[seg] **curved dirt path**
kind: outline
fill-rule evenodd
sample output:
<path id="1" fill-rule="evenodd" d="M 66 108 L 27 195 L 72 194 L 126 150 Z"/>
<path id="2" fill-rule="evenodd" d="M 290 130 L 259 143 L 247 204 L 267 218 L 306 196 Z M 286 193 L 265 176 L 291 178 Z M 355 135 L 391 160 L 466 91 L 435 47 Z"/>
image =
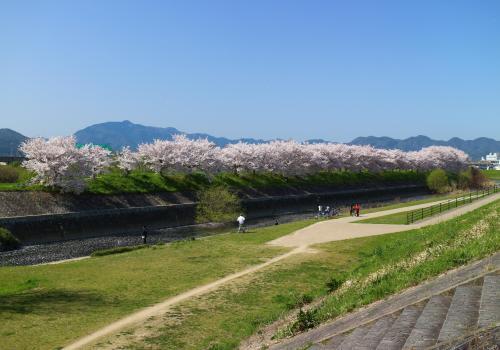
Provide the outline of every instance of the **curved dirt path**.
<path id="1" fill-rule="evenodd" d="M 289 252 L 275 257 L 263 263 L 246 269 L 210 283 L 190 290 L 168 299 L 162 302 L 143 309 L 108 325 L 93 333 L 78 340 L 70 345 L 63 348 L 65 350 L 70 350 L 79 349 L 107 335 L 117 332 L 126 327 L 140 322 L 154 316 L 161 315 L 172 306 L 187 299 L 207 293 L 228 282 L 238 278 L 257 271 L 295 254 L 307 252 L 307 247 L 297 247 Z"/>
<path id="2" fill-rule="evenodd" d="M 334 220 L 322 221 L 291 233 L 267 243 L 271 245 L 290 247 L 297 247 L 341 240 L 405 231 L 423 227 L 450 219 L 468 212 L 494 201 L 500 198 L 500 192 L 476 201 L 470 204 L 466 204 L 437 216 L 409 225 L 356 223 L 356 221 L 383 216 L 427 207 L 444 201 L 435 202 L 366 214 L 356 217 L 347 217 Z"/>
<path id="3" fill-rule="evenodd" d="M 190 298 L 207 293 L 226 283 L 246 275 L 254 273 L 277 262 L 296 254 L 311 252 L 310 245 L 327 242 L 389 233 L 410 230 L 443 221 L 473 210 L 500 198 L 500 192 L 485 198 L 433 218 L 411 225 L 360 224 L 356 224 L 355 221 L 392 214 L 425 207 L 439 202 L 429 203 L 367 214 L 357 217 L 349 217 L 320 222 L 267 243 L 271 245 L 289 247 L 294 249 L 284 254 L 274 257 L 266 262 L 227 276 L 223 278 L 210 283 L 190 290 L 152 306 L 143 309 L 110 324 L 86 336 L 63 348 L 63 350 L 71 350 L 80 349 L 93 343 L 104 337 L 116 333 L 125 328 L 141 322 L 151 317 L 164 314 L 172 306 Z"/>

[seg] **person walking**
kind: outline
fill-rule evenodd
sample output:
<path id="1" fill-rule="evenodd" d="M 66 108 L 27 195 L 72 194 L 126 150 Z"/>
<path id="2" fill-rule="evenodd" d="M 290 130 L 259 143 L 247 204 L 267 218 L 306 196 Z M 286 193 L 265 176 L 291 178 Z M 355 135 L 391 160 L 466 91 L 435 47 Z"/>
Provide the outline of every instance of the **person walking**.
<path id="1" fill-rule="evenodd" d="M 142 229 L 142 238 L 143 244 L 146 244 L 147 243 L 147 239 L 148 233 L 147 227 L 145 224 Z"/>
<path id="2" fill-rule="evenodd" d="M 323 212 L 323 208 L 322 205 L 318 205 L 318 217 L 321 217 Z"/>
<path id="3" fill-rule="evenodd" d="M 245 218 L 242 213 L 237 219 L 238 225 L 238 233 L 243 232 L 241 231 L 245 232 L 245 229 L 244 224 L 246 219 Z"/>
<path id="4" fill-rule="evenodd" d="M 359 217 L 360 213 L 360 207 L 361 207 L 359 203 L 357 203 L 356 206 L 356 216 Z"/>

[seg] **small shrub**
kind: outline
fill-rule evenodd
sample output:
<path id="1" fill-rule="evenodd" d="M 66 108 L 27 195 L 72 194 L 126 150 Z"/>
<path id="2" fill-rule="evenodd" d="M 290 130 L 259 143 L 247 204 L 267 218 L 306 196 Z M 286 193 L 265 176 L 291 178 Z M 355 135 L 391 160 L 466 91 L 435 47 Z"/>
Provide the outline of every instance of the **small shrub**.
<path id="1" fill-rule="evenodd" d="M 429 189 L 435 192 L 440 193 L 445 193 L 450 191 L 450 187 L 448 177 L 445 171 L 441 169 L 435 169 L 428 175 L 427 180 L 427 185 Z"/>
<path id="2" fill-rule="evenodd" d="M 0 183 L 16 183 L 19 179 L 20 175 L 20 171 L 15 167 L 7 165 L 0 165 Z"/>
<path id="3" fill-rule="evenodd" d="M 310 310 L 304 311 L 301 309 L 298 314 L 296 323 L 294 325 L 295 330 L 301 332 L 315 327 L 318 325 L 318 321 L 316 317 L 316 310 Z"/>
<path id="4" fill-rule="evenodd" d="M 198 199 L 198 203 L 196 211 L 196 221 L 200 223 L 207 222 L 228 222 L 236 220 L 236 218 L 242 211 L 239 198 L 234 194 L 229 191 L 225 186 L 213 186 L 205 189 L 199 192 Z"/>
<path id="5" fill-rule="evenodd" d="M 326 283 L 326 287 L 327 287 L 329 293 L 331 293 L 335 291 L 344 283 L 345 279 L 343 278 L 337 278 L 333 277 Z"/>
<path id="6" fill-rule="evenodd" d="M 0 228 L 0 251 L 14 250 L 15 249 L 19 248 L 21 244 L 19 240 L 8 230 L 3 228 Z"/>

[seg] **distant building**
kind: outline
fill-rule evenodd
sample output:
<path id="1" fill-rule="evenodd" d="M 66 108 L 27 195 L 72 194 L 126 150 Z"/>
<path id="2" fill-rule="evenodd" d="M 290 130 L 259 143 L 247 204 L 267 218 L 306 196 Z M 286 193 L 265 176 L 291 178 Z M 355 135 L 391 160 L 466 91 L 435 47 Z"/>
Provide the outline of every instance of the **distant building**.
<path id="1" fill-rule="evenodd" d="M 478 168 L 487 170 L 491 169 L 500 170 L 500 153 L 490 153 L 485 156 L 481 157 L 481 161 L 474 163 L 474 166 L 478 167 Z"/>

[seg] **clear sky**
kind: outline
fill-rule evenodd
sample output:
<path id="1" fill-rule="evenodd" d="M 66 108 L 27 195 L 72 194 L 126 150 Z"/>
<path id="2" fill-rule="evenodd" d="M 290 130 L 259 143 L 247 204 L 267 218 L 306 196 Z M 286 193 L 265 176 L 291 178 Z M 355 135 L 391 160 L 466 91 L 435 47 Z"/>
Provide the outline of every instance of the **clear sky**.
<path id="1" fill-rule="evenodd" d="M 77 0 L 49 1 L 0 0 L 0 126 L 14 129 L 28 136 L 68 135 L 90 124 L 128 119 L 145 125 L 172 126 L 187 132 L 203 132 L 225 137 L 288 138 L 302 139 L 321 138 L 337 141 L 348 141 L 357 136 L 388 136 L 400 138 L 422 134 L 442 140 L 455 136 L 464 138 L 489 137 L 500 139 L 500 0 L 427 0 L 402 1 L 312 0 L 144 1 Z"/>

